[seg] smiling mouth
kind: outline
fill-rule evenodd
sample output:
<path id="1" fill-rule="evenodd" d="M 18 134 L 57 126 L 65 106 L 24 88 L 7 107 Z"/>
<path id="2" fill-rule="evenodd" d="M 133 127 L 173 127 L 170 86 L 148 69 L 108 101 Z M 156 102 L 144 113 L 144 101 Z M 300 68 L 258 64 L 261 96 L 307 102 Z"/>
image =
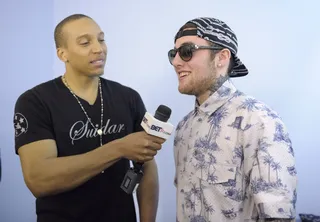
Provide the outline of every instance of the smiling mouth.
<path id="1" fill-rule="evenodd" d="M 190 73 L 190 72 L 179 72 L 179 79 L 181 79 L 186 77 L 191 74 Z"/>
<path id="2" fill-rule="evenodd" d="M 100 65 L 104 64 L 104 59 L 99 59 L 97 60 L 92 61 L 89 63 L 96 65 Z"/>

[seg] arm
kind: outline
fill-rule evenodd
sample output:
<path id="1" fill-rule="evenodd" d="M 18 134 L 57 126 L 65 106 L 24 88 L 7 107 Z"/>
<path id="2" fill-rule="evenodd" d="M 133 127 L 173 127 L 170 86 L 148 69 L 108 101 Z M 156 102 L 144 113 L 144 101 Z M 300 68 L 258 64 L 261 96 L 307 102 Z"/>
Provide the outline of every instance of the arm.
<path id="1" fill-rule="evenodd" d="M 35 197 L 41 197 L 56 194 L 67 191 L 79 186 L 87 181 L 122 158 L 138 160 L 144 162 L 151 160 L 161 147 L 161 141 L 144 133 L 138 133 L 129 135 L 121 139 L 115 140 L 84 154 L 62 157 L 58 157 L 51 117 L 49 112 L 41 98 L 30 90 L 19 98 L 15 107 L 14 125 L 15 131 L 15 142 L 16 152 L 20 157 L 23 174 L 26 184 Z"/>
<path id="2" fill-rule="evenodd" d="M 142 169 L 144 173 L 139 186 L 137 190 L 137 199 L 139 207 L 140 222 L 155 222 L 156 220 L 157 209 L 158 205 L 159 189 L 158 174 L 157 167 L 155 159 L 145 162 Z M 133 111 L 134 125 L 134 131 L 145 131 L 141 126 L 141 122 L 146 112 L 146 108 L 140 95 L 134 90 L 135 97 L 134 95 L 131 106 L 133 108 L 132 113 Z"/>
<path id="3" fill-rule="evenodd" d="M 142 179 L 138 189 L 137 190 L 137 198 L 139 207 L 140 217 L 140 221 L 143 222 L 155 222 L 156 220 L 157 209 L 158 205 L 159 189 L 158 177 L 157 166 L 155 160 L 151 160 L 151 161 L 145 163 L 143 169 L 144 175 Z"/>
<path id="4" fill-rule="evenodd" d="M 255 205 L 255 210 L 259 219 L 258 221 L 294 221 L 296 214 L 295 210 L 297 182 L 295 166 L 295 160 L 291 142 L 285 126 L 279 118 L 271 118 L 267 116 L 262 116 L 257 118 L 257 119 L 247 134 L 246 140 L 250 146 L 245 149 L 245 159 L 247 159 L 247 165 L 245 170 L 249 179 L 250 189 L 249 191 Z"/>
<path id="5" fill-rule="evenodd" d="M 66 157 L 57 157 L 57 150 L 52 122 L 50 114 L 45 104 L 37 94 L 33 91 L 28 91 L 17 99 L 15 107 L 15 114 L 13 119 L 15 132 L 15 141 L 16 153 L 19 154 L 24 179 L 28 187 L 35 197 L 40 197 L 60 193 L 74 188 L 82 184 L 97 174 L 117 161 L 121 156 L 118 150 L 113 148 L 118 146 L 117 141 L 112 142 L 101 147 L 93 151 L 84 154 Z"/>
<path id="6" fill-rule="evenodd" d="M 87 153 L 73 156 L 63 157 L 57 157 L 57 149 L 54 140 L 41 140 L 22 146 L 18 151 L 20 157 L 23 174 L 26 184 L 35 197 L 41 197 L 56 194 L 70 190 L 77 187 L 113 164 L 122 157 L 117 149 L 113 149 L 117 146 L 117 141 L 106 144 L 105 145 Z"/>

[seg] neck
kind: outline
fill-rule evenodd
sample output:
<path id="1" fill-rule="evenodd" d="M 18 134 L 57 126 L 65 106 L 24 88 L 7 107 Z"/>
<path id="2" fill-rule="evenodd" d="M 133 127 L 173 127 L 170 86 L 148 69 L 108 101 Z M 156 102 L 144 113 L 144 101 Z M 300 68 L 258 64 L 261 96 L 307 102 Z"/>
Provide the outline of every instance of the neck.
<path id="1" fill-rule="evenodd" d="M 89 92 L 93 90 L 97 90 L 98 86 L 99 77 L 98 76 L 88 77 L 90 76 L 76 75 L 72 74 L 68 72 L 67 71 L 64 75 L 65 78 L 68 84 L 72 90 L 76 92 L 83 93 Z"/>
<path id="2" fill-rule="evenodd" d="M 196 97 L 197 99 L 198 104 L 200 105 L 202 104 L 212 95 L 229 79 L 229 76 L 227 75 L 220 75 L 219 77 L 213 80 L 213 82 L 205 92 L 201 94 Z"/>

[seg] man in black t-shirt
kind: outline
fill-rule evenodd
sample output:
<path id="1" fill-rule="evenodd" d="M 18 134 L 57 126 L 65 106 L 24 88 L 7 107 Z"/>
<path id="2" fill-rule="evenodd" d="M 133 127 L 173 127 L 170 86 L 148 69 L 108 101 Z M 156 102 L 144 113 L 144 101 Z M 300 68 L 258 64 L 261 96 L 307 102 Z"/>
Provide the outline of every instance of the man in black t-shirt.
<path id="1" fill-rule="evenodd" d="M 107 47 L 104 41 L 104 34 L 94 20 L 87 16 L 80 14 L 75 14 L 64 19 L 57 26 L 54 32 L 58 58 L 65 63 L 66 71 L 62 76 L 38 85 L 22 94 L 17 100 L 14 113 L 15 149 L 20 158 L 24 178 L 27 186 L 36 198 L 37 222 L 136 222 L 136 217 L 133 196 L 125 193 L 120 187 L 125 174 L 130 166 L 129 160 L 145 162 L 143 169 L 144 175 L 137 191 L 137 197 L 140 210 L 140 221 L 155 221 L 158 201 L 158 177 L 156 164 L 153 158 L 165 140 L 145 134 L 140 124 L 146 110 L 140 95 L 133 89 L 103 78 Z"/>

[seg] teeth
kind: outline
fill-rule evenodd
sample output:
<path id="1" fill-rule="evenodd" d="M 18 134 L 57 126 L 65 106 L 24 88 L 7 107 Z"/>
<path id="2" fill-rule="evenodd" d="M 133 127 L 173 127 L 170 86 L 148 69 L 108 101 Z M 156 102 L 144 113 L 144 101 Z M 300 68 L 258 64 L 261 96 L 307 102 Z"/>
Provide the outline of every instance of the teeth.
<path id="1" fill-rule="evenodd" d="M 95 61 L 91 62 L 93 63 L 102 63 L 104 61 L 102 60 L 97 60 Z"/>
<path id="2" fill-rule="evenodd" d="M 187 72 L 180 72 L 179 75 L 179 77 L 182 77 L 187 76 L 191 73 Z"/>

